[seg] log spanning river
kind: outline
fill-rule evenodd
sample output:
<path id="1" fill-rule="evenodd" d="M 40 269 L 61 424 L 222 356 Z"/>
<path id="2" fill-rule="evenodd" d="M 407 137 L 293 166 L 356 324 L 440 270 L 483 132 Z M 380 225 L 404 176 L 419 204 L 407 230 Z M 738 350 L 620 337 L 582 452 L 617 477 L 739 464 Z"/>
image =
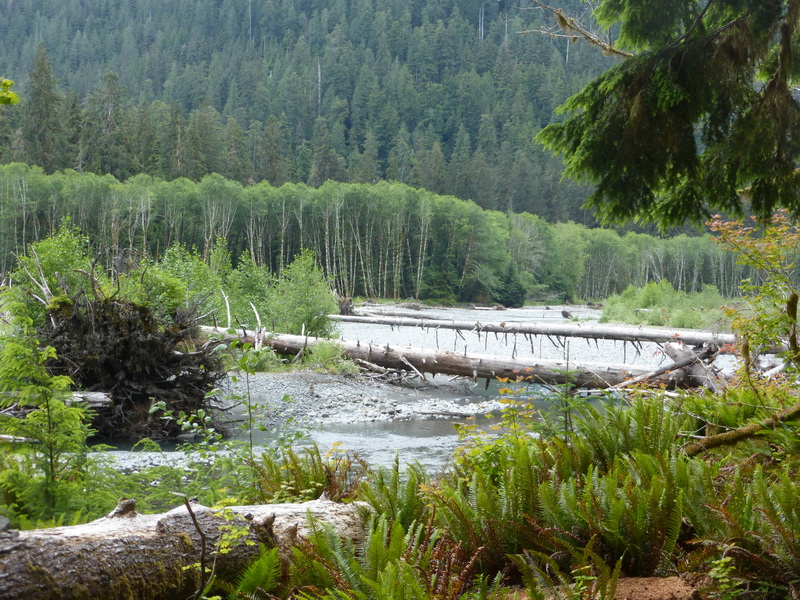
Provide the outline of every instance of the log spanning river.
<path id="1" fill-rule="evenodd" d="M 307 441 L 317 443 L 323 451 L 335 446 L 360 455 L 372 464 L 390 465 L 398 453 L 401 462 L 418 461 L 429 468 L 440 468 L 459 442 L 455 425 L 467 422 L 467 415 L 474 415 L 473 421 L 486 426 L 494 422 L 481 416 L 488 412 L 497 413 L 500 406 L 499 383 L 448 378 L 440 375 L 414 391 L 386 385 L 365 391 L 354 384 L 351 389 L 342 386 L 342 381 L 317 380 L 298 387 L 297 378 L 276 376 L 267 384 L 257 383 L 250 388 L 255 402 L 274 402 L 276 396 L 296 396 L 300 407 L 293 415 L 308 424 L 302 428 L 308 431 Z M 654 370 L 669 363 L 657 344 L 507 334 L 481 333 L 444 329 L 342 322 L 338 326 L 344 341 L 445 350 L 462 353 L 588 362 L 624 363 Z M 449 320 L 488 323 L 561 323 L 575 319 L 594 320 L 600 317 L 600 310 L 581 307 L 529 307 L 499 311 L 470 309 L 417 309 L 412 305 L 368 305 L 359 308 L 359 314 L 435 320 Z M 552 391 L 537 386 L 526 389 L 526 398 L 543 411 L 553 404 Z M 258 442 L 269 443 L 270 437 L 256 436 Z"/>

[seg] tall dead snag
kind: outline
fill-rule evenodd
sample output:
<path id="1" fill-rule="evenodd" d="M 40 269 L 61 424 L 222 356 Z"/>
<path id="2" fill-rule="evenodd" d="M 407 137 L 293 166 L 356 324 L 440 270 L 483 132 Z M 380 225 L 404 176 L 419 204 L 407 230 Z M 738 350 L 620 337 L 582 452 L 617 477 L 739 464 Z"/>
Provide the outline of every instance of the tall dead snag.
<path id="1" fill-rule="evenodd" d="M 309 514 L 320 523 L 330 525 L 342 539 L 359 540 L 363 532 L 363 507 L 358 504 L 338 504 L 324 499 L 303 503 L 228 507 L 222 513 L 197 504 L 181 506 L 165 514 L 145 515 L 137 513 L 134 501 L 125 500 L 108 516 L 84 525 L 24 531 L 0 531 L 0 600 L 36 600 L 92 598 L 184 600 L 194 594 L 200 582 L 198 567 L 201 561 L 202 533 L 205 538 L 207 564 L 218 578 L 231 582 L 258 555 L 260 542 L 268 547 L 279 547 L 283 560 L 289 560 L 293 546 L 309 535 Z M 229 551 L 223 554 L 216 552 L 224 535 L 233 530 L 240 530 L 242 534 L 227 538 Z"/>

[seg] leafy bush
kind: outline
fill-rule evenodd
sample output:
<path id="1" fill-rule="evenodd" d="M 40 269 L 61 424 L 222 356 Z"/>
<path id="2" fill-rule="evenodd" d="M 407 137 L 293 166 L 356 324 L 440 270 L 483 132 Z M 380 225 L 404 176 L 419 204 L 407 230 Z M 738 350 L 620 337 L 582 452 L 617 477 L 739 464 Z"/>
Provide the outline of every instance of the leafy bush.
<path id="1" fill-rule="evenodd" d="M 299 334 L 321 337 L 330 337 L 334 331 L 334 324 L 326 315 L 338 312 L 338 305 L 332 292 L 321 271 L 316 265 L 313 254 L 309 251 L 303 251 L 285 268 L 277 282 L 271 289 L 269 297 L 269 312 L 268 319 L 265 323 L 272 331 L 284 333 Z"/>
<path id="2" fill-rule="evenodd" d="M 226 307 L 221 293 L 223 282 L 220 276 L 209 267 L 200 255 L 181 245 L 173 245 L 166 252 L 159 263 L 159 267 L 169 275 L 183 282 L 186 288 L 186 301 L 197 307 L 198 313 L 202 315 L 207 315 L 208 322 L 218 321 L 221 325 L 226 326 Z"/>
<path id="3" fill-rule="evenodd" d="M 303 359 L 302 363 L 304 367 L 331 373 L 342 374 L 350 374 L 358 372 L 358 368 L 345 354 L 341 346 L 337 342 L 319 341 Z"/>
<path id="4" fill-rule="evenodd" d="M 657 283 L 649 283 L 638 289 L 630 286 L 620 294 L 613 295 L 605 300 L 600 322 L 610 322 L 649 325 L 660 325 L 678 328 L 725 330 L 728 326 L 723 308 L 724 300 L 714 286 L 706 285 L 701 292 L 689 293 L 675 290 L 667 280 Z"/>

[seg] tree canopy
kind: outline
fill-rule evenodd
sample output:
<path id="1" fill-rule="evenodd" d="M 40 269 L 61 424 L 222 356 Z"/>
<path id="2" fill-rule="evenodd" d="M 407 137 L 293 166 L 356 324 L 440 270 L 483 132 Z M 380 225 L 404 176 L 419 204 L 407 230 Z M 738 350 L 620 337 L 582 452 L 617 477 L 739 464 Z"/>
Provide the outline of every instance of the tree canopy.
<path id="1" fill-rule="evenodd" d="M 587 190 L 562 176 L 563 164 L 533 140 L 534 134 L 554 118 L 554 108 L 614 62 L 585 44 L 518 32 L 527 27 L 543 25 L 550 15 L 523 10 L 513 3 L 478 0 L 267 0 L 249 3 L 236 0 L 192 0 L 88 3 L 84 0 L 42 0 L 16 3 L 5 11 L 0 47 L 0 75 L 14 73 L 22 103 L 0 119 L 0 163 L 19 162 L 40 166 L 48 173 L 70 169 L 125 179 L 143 173 L 163 179 L 187 178 L 196 181 L 213 172 L 246 185 L 266 180 L 276 186 L 289 182 L 321 185 L 328 179 L 356 183 L 390 180 L 474 201 L 484 208 L 534 213 L 552 222 L 573 220 L 595 226 L 590 212 L 580 210 Z M 571 12 L 582 4 L 579 0 L 562 0 L 564 11 Z"/>
<path id="2" fill-rule="evenodd" d="M 563 122 L 549 124 L 537 137 L 550 149 L 564 155 L 568 174 L 597 184 L 586 204 L 608 223 L 640 218 L 665 227 L 686 221 L 701 222 L 716 211 L 738 216 L 748 212 L 764 219 L 778 206 L 800 213 L 800 174 L 797 170 L 800 142 L 798 135 L 800 112 L 793 85 L 798 69 L 800 2 L 772 0 L 603 0 L 592 14 L 599 26 L 619 32 L 615 47 L 626 51 L 629 56 L 591 82 L 558 109 L 568 115 Z M 566 34 L 579 36 L 585 28 L 556 10 L 559 24 Z"/>

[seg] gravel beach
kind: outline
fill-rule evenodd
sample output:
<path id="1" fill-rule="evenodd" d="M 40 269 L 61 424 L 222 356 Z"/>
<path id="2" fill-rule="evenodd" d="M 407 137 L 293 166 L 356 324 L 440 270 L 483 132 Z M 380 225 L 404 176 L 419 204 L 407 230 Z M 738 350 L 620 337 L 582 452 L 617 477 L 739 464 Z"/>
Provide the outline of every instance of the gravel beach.
<path id="1" fill-rule="evenodd" d="M 261 405 L 265 420 L 262 425 L 273 426 L 290 420 L 301 425 L 315 425 L 325 423 L 362 423 L 379 421 L 466 417 L 498 410 L 502 406 L 498 401 L 480 396 L 484 386 L 465 380 L 453 382 L 436 379 L 430 382 L 416 382 L 409 385 L 398 385 L 357 375 L 335 375 L 310 371 L 283 373 L 259 373 L 246 377 L 240 376 L 226 385 L 225 391 L 243 399 L 249 387 L 251 402 Z M 237 417 L 243 416 L 242 407 L 229 411 Z"/>
<path id="2" fill-rule="evenodd" d="M 310 371 L 278 373 L 258 373 L 247 377 L 243 375 L 227 380 L 216 403 L 219 408 L 215 415 L 223 428 L 243 440 L 242 426 L 246 421 L 246 409 L 243 401 L 249 391 L 251 403 L 255 406 L 254 419 L 257 428 L 310 431 L 313 440 L 325 447 L 331 443 L 346 440 L 346 449 L 363 453 L 380 463 L 391 463 L 395 450 L 415 455 L 433 469 L 443 464 L 455 444 L 454 423 L 471 416 L 497 411 L 502 407 L 501 403 L 483 394 L 483 382 L 475 383 L 465 380 L 450 381 L 446 378 L 437 378 L 432 381 L 398 385 L 360 375 L 335 375 Z M 188 469 L 186 455 L 181 452 L 132 452 L 120 450 L 109 453 L 121 471 L 131 472 L 158 465 L 170 465 Z M 403 432 L 397 436 L 399 426 Z"/>

